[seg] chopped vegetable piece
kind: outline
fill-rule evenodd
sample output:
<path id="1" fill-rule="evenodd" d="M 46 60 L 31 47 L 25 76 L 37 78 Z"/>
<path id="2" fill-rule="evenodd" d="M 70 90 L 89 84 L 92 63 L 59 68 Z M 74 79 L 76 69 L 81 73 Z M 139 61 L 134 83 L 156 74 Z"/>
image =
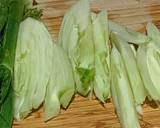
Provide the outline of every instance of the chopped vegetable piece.
<path id="1" fill-rule="evenodd" d="M 47 85 L 47 89 L 45 99 L 45 105 L 44 103 L 45 109 L 45 122 L 53 117 L 57 116 L 60 110 L 60 108 L 61 104 L 64 108 L 68 108 L 67 107 L 70 102 L 73 95 L 75 91 L 75 83 L 72 68 L 71 64 L 67 55 L 65 51 L 61 47 L 56 44 L 54 44 L 53 49 L 52 66 L 51 70 L 52 72 L 48 87 Z"/>
<path id="2" fill-rule="evenodd" d="M 50 35 L 44 25 L 44 24 L 36 20 L 31 18 L 28 18 L 22 22 L 20 26 L 17 44 L 16 52 L 16 56 L 14 68 L 14 94 L 15 98 L 14 105 L 14 117 L 18 120 L 24 119 L 31 111 L 33 108 L 35 109 L 39 107 L 42 103 L 44 100 L 46 92 L 46 88 L 49 83 L 50 76 L 51 74 L 52 62 L 51 57 L 52 59 L 52 54 L 53 46 L 52 39 Z"/>
<path id="3" fill-rule="evenodd" d="M 150 39 L 150 42 L 148 44 L 142 45 L 139 48 L 137 54 L 137 60 L 139 68 L 141 72 L 141 75 L 143 79 L 145 87 L 147 90 L 150 96 L 150 98 L 156 101 L 160 101 L 160 85 L 159 87 L 160 81 L 158 77 L 160 74 L 160 43 L 159 45 L 160 37 L 160 33 L 158 29 L 154 24 L 150 23 L 148 23 L 147 26 L 147 33 Z"/>
<path id="4" fill-rule="evenodd" d="M 135 108 L 134 99 L 132 93 L 132 89 L 131 91 L 130 85 L 127 74 L 122 58 L 120 54 L 114 45 L 113 43 L 113 48 L 111 54 L 111 93 L 113 102 L 117 111 L 117 115 L 118 115 L 120 121 L 123 128 L 140 128 L 140 125 L 138 121 L 138 117 Z"/>
<path id="5" fill-rule="evenodd" d="M 111 21 L 109 21 L 109 28 L 110 32 L 116 33 L 118 35 L 126 41 L 128 42 L 137 44 L 148 43 L 150 39 L 145 35 L 141 33 L 135 31 L 124 26 L 118 24 L 118 23 Z"/>
<path id="6" fill-rule="evenodd" d="M 81 0 L 70 9 L 66 14 L 63 20 L 61 28 L 59 37 L 59 41 L 61 45 L 65 50 L 70 58 L 73 69 L 74 74 L 76 83 L 76 88 L 78 92 L 82 95 L 86 96 L 92 89 L 95 69 L 94 68 L 94 46 L 92 34 L 92 29 L 91 18 L 90 13 L 88 0 Z"/>
<path id="7" fill-rule="evenodd" d="M 126 70 L 129 80 L 133 94 L 136 106 L 137 105 L 141 104 L 143 103 L 145 99 L 147 94 L 144 87 L 140 74 L 138 68 L 135 56 L 130 46 L 127 42 L 117 35 L 113 34 L 111 34 L 111 39 L 115 46 L 121 55 L 122 57 L 123 62 L 125 66 Z"/>
<path id="8" fill-rule="evenodd" d="M 155 45 L 152 42 L 148 44 L 150 45 L 143 45 L 139 46 L 137 53 L 137 63 L 143 80 L 144 84 L 144 85 L 152 99 L 156 100 L 160 100 L 160 88 L 158 83 L 159 83 L 158 76 L 155 76 L 160 73 L 159 67 L 160 69 L 159 60 L 159 50 L 155 47 L 154 46 Z"/>
<path id="9" fill-rule="evenodd" d="M 108 98 L 110 94 L 110 63 L 109 46 L 109 36 L 108 29 L 106 26 L 108 25 L 107 21 L 108 22 L 106 18 L 107 16 L 106 10 L 105 10 L 101 12 L 96 16 L 98 17 L 93 18 L 93 36 L 95 47 L 95 76 L 94 87 L 94 91 L 99 100 L 104 103 Z"/>
<path id="10" fill-rule="evenodd" d="M 146 29 L 147 29 L 147 33 L 148 35 L 151 39 L 152 40 L 153 40 L 158 43 L 160 42 L 160 32 L 156 26 L 152 23 L 148 23 Z"/>

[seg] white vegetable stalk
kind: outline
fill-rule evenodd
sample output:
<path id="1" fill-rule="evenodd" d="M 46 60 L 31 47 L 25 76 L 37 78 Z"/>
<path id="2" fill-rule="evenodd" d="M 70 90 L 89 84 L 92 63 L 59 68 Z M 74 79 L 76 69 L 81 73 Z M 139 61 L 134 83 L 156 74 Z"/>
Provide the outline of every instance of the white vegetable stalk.
<path id="1" fill-rule="evenodd" d="M 94 91 L 97 97 L 101 102 L 105 103 L 105 102 L 108 98 L 110 94 L 110 63 L 109 46 L 109 39 L 108 26 L 108 22 L 106 18 L 107 16 L 106 10 L 105 10 L 101 12 L 96 16 L 96 14 L 93 14 L 93 22 L 92 20 L 93 28 L 93 36 L 95 47 L 95 74 L 94 87 Z"/>
<path id="2" fill-rule="evenodd" d="M 149 57 L 154 59 L 153 52 L 152 55 L 148 53 L 147 47 L 146 45 L 142 45 L 140 46 L 139 47 L 137 53 L 137 63 L 142 77 L 144 84 L 144 85 L 152 99 L 156 100 L 160 99 L 160 95 L 156 87 L 157 86 L 158 88 L 158 84 L 154 84 L 154 82 L 151 77 L 151 75 L 149 71 L 149 68 L 151 68 L 151 65 L 149 65 L 148 61 L 148 57 L 147 57 L 148 55 L 152 57 Z M 152 64 L 152 68 L 154 66 L 156 65 L 154 65 L 155 61 L 154 62 L 150 60 L 151 63 L 150 64 Z M 155 75 L 156 75 L 156 73 L 152 73 Z M 157 70 L 156 72 L 158 72 Z"/>
<path id="3" fill-rule="evenodd" d="M 145 35 L 135 31 L 124 26 L 120 25 L 117 23 L 110 20 L 109 23 L 109 28 L 110 32 L 114 32 L 115 33 L 121 37 L 126 41 L 131 43 L 140 44 L 148 43 L 149 42 L 149 38 Z"/>
<path id="4" fill-rule="evenodd" d="M 154 40 L 154 42 L 159 43 L 160 39 L 160 32 L 158 28 L 152 23 L 148 23 L 146 28 L 147 30 L 147 32 L 148 36 L 152 39 L 150 40 Z"/>
<path id="5" fill-rule="evenodd" d="M 160 33 L 158 29 L 152 23 L 148 23 L 147 28 L 147 33 L 150 38 L 150 42 L 149 43 L 144 45 L 140 45 L 137 52 L 137 60 L 139 68 L 141 72 L 141 76 L 142 76 L 145 87 L 147 90 L 151 98 L 156 101 L 160 101 L 160 85 L 159 87 L 160 81 L 158 76 L 160 75 L 160 43 L 159 45 L 160 37 Z"/>
<path id="6" fill-rule="evenodd" d="M 122 58 L 120 54 L 114 45 L 113 43 L 113 47 L 111 55 L 111 91 L 112 99 L 116 109 L 117 113 L 118 116 L 120 121 L 123 128 L 140 128 L 140 125 L 138 120 L 138 116 L 135 109 L 134 99 L 132 93 L 132 89 L 131 91 L 130 85 L 127 74 Z"/>
<path id="7" fill-rule="evenodd" d="M 46 121 L 58 115 L 62 104 L 63 108 L 67 108 L 67 107 L 70 102 L 73 95 L 75 91 L 75 83 L 73 74 L 72 67 L 70 63 L 69 59 L 65 51 L 59 46 L 55 44 L 54 43 L 53 50 L 52 63 L 52 67 L 50 70 L 52 71 L 51 75 L 47 88 L 46 93 L 44 106 L 45 114 L 45 121 Z"/>
<path id="8" fill-rule="evenodd" d="M 31 18 L 28 18 L 22 22 L 20 26 L 17 44 L 15 61 L 14 74 L 14 94 L 15 98 L 14 103 L 14 117 L 18 120 L 23 119 L 31 112 L 33 108 L 35 109 L 39 107 L 42 103 L 44 100 L 46 89 L 47 84 L 48 84 L 51 72 L 52 61 L 51 61 L 53 45 L 52 44 L 52 39 L 44 25 L 40 22 L 36 20 Z"/>
<path id="9" fill-rule="evenodd" d="M 91 19 L 88 0 L 81 0 L 76 4 L 66 13 L 64 18 L 62 24 L 60 32 L 59 39 L 61 46 L 64 48 L 68 55 L 71 61 L 75 78 L 77 91 L 82 95 L 87 95 L 92 89 L 91 84 L 94 78 L 94 46 L 92 34 L 92 28 Z"/>
<path id="10" fill-rule="evenodd" d="M 144 104 L 142 103 L 144 102 L 147 95 L 146 91 L 144 87 L 144 85 L 141 78 L 138 68 L 135 56 L 130 46 L 127 42 L 117 35 L 113 34 L 111 34 L 111 39 L 115 46 L 121 55 L 122 56 L 122 60 L 124 64 L 129 80 L 131 88 L 133 93 L 135 104 L 136 105 Z"/>

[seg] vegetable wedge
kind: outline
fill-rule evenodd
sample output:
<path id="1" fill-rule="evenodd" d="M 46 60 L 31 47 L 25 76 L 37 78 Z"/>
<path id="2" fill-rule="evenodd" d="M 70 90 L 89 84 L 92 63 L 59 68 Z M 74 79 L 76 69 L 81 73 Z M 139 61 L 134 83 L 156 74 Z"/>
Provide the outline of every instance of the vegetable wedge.
<path id="1" fill-rule="evenodd" d="M 16 53 L 14 77 L 14 98 L 15 96 L 14 105 L 14 115 L 15 119 L 20 120 L 25 118 L 32 110 L 37 108 L 41 105 L 45 98 L 46 90 L 47 85 L 48 85 L 51 73 L 52 62 L 51 57 L 52 59 L 52 54 L 53 46 L 52 39 L 49 33 L 42 22 L 36 20 L 32 18 L 28 18 L 22 22 L 20 26 L 17 44 Z"/>
<path id="2" fill-rule="evenodd" d="M 111 54 L 111 91 L 112 99 L 116 109 L 117 113 L 118 116 L 120 121 L 123 128 L 140 128 L 140 125 L 138 121 L 138 117 L 135 108 L 134 99 L 132 93 L 132 89 L 131 91 L 130 85 L 125 67 L 120 54 L 114 45 L 113 43 L 113 48 Z"/>
<path id="3" fill-rule="evenodd" d="M 120 25 L 117 23 L 110 20 L 109 21 L 109 28 L 110 32 L 115 33 L 125 40 L 126 41 L 131 43 L 138 44 L 148 43 L 150 39 L 145 35 L 141 33 L 135 31 L 124 26 Z"/>
<path id="4" fill-rule="evenodd" d="M 61 45 L 65 50 L 70 58 L 73 69 L 74 74 L 76 83 L 76 88 L 78 92 L 82 95 L 86 96 L 92 90 L 94 75 L 94 48 L 92 28 L 91 19 L 88 0 L 81 0 L 76 4 L 66 13 L 64 18 L 62 24 L 59 37 L 59 41 Z"/>
<path id="5" fill-rule="evenodd" d="M 58 115 L 60 108 L 61 104 L 64 108 L 68 108 L 67 107 L 70 102 L 75 91 L 75 83 L 72 68 L 71 64 L 67 55 L 63 48 L 62 48 L 56 44 L 54 44 L 53 49 L 52 66 L 51 70 L 52 72 L 51 77 L 49 81 L 49 83 L 47 87 L 44 106 L 45 111 L 45 115 L 44 116 L 46 121 Z"/>
<path id="6" fill-rule="evenodd" d="M 107 15 L 106 10 L 104 10 L 98 14 L 97 15 L 94 19 L 93 17 L 92 25 L 93 23 L 93 36 L 95 47 L 95 72 L 94 87 L 94 91 L 96 95 L 101 102 L 105 103 L 110 94 L 110 64 L 109 41 L 109 37 L 108 28 L 106 27 L 108 24 L 108 20 L 107 22 L 106 17 Z"/>
<path id="7" fill-rule="evenodd" d="M 146 91 L 145 90 L 143 82 L 141 78 L 137 64 L 136 59 L 131 47 L 127 42 L 117 35 L 112 33 L 111 36 L 112 44 L 113 42 L 115 46 L 121 55 L 122 57 L 123 62 L 125 66 L 127 74 L 129 78 L 129 80 L 133 94 L 136 106 L 137 105 L 142 104 L 144 102 L 147 95 Z"/>
<path id="8" fill-rule="evenodd" d="M 159 100 L 160 99 L 160 94 L 159 94 L 159 91 L 158 91 L 159 89 L 158 89 L 159 87 L 158 86 L 159 86 L 157 83 L 156 84 L 154 84 L 154 81 L 152 80 L 150 72 L 152 70 L 153 67 L 154 69 L 157 68 L 157 65 L 158 63 L 156 62 L 156 60 L 155 60 L 156 58 L 154 58 L 154 55 L 152 55 L 156 52 L 153 48 L 150 48 L 150 50 L 148 50 L 148 48 L 149 46 L 146 46 L 146 45 L 141 45 L 141 46 L 140 45 L 137 52 L 137 62 L 144 84 L 144 85 L 146 89 L 153 100 L 154 99 L 154 100 Z M 155 76 L 156 73 L 154 73 L 152 72 L 154 75 L 153 77 Z M 149 71 L 149 68 L 152 69 Z M 152 45 L 152 44 L 149 44 L 149 45 Z M 155 63 L 156 65 L 153 64 Z M 155 65 L 156 67 L 154 68 Z M 150 63 L 151 65 L 149 65 Z M 156 72 L 158 72 L 158 70 Z M 155 78 L 157 78 L 156 76 Z M 155 81 L 156 83 L 157 81 Z M 148 58 L 149 57 L 149 58 Z M 148 60 L 149 59 L 149 60 Z M 152 66 L 152 67 L 151 66 Z M 154 70 L 155 71 L 155 70 Z"/>
<path id="9" fill-rule="evenodd" d="M 160 33 L 158 29 L 153 23 L 148 23 L 147 26 L 147 32 L 149 39 L 150 37 L 150 41 L 149 43 L 144 45 L 140 45 L 137 52 L 137 60 L 139 68 L 141 72 L 141 75 L 143 79 L 145 87 L 147 90 L 149 94 L 150 98 L 151 98 L 156 101 L 160 101 L 160 86 L 159 88 L 160 81 L 158 77 L 160 73 L 160 42 L 159 44 L 160 38 Z"/>

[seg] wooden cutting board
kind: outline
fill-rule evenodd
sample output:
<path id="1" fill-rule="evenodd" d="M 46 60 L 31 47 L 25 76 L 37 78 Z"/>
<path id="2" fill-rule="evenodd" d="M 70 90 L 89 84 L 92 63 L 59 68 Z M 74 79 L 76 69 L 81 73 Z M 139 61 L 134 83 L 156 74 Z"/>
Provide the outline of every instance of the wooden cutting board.
<path id="1" fill-rule="evenodd" d="M 103 106 L 95 99 L 89 100 L 80 96 L 76 95 L 72 102 L 67 110 L 62 110 L 58 117 L 55 118 L 46 123 L 43 120 L 43 109 L 42 107 L 38 110 L 34 112 L 28 117 L 24 121 L 18 122 L 14 121 L 13 128 L 83 128 L 120 128 L 120 125 L 115 113 L 112 103 L 107 103 Z M 151 21 L 155 23 L 160 28 L 160 0 L 91 0 L 91 6 L 92 10 L 97 11 L 104 9 L 108 9 L 109 18 L 115 21 L 134 29 L 143 32 L 145 32 L 146 23 Z M 61 22 L 65 12 L 78 0 L 37 0 L 38 4 L 37 6 L 42 9 L 44 14 L 42 20 L 48 28 L 49 32 L 51 33 L 54 38 L 57 38 Z M 160 128 L 160 110 L 151 108 L 150 105 L 143 105 L 144 111 L 144 116 L 142 120 L 141 119 L 142 128 Z"/>

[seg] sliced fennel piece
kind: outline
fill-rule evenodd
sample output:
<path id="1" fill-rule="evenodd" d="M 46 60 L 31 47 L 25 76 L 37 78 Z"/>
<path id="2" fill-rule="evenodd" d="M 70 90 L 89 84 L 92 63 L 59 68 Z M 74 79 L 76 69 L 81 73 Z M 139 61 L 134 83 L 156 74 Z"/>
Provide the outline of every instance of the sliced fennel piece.
<path id="1" fill-rule="evenodd" d="M 130 87 L 130 85 L 126 71 L 126 69 L 123 62 L 122 58 L 120 54 L 114 45 L 113 44 L 113 48 L 111 54 L 111 93 L 113 102 L 117 111 L 117 115 L 118 115 L 120 121 L 123 128 L 140 128 L 140 125 L 138 120 L 138 116 L 136 112 L 133 95 L 132 96 L 132 91 Z"/>
<path id="2" fill-rule="evenodd" d="M 160 73 L 160 42 L 159 44 L 160 40 L 160 32 L 156 26 L 152 23 L 148 23 L 147 26 L 147 33 L 148 35 L 151 39 L 150 43 L 147 46 L 147 58 L 148 70 L 152 81 L 157 91 L 159 96 L 160 96 L 160 87 L 160 85 L 159 87 L 160 81 L 158 77 Z M 160 101 L 160 97 L 159 98 L 158 100 Z"/>
<path id="3" fill-rule="evenodd" d="M 76 85 L 76 89 L 80 94 L 85 96 L 86 95 L 92 90 L 92 85 L 94 77 L 94 46 L 92 34 L 92 28 L 91 19 L 88 0 L 81 0 L 76 4 L 66 13 L 62 23 L 61 29 L 60 30 L 59 41 L 62 47 L 64 48 L 68 55 L 71 61 L 75 78 Z"/>
<path id="4" fill-rule="evenodd" d="M 136 106 L 136 110 L 139 115 L 140 115 L 139 117 L 140 119 L 143 115 L 143 109 L 141 105 L 141 104 L 137 105 Z M 134 45 L 135 44 L 129 44 L 134 54 L 135 60 L 137 55 L 137 53 L 136 49 Z M 145 87 L 143 88 L 145 89 L 146 97 L 148 96 L 148 92 Z M 140 71 L 138 67 L 138 64 L 137 67 L 142 81 L 143 83 L 143 81 L 141 76 Z M 136 59 L 136 64 L 137 64 L 137 60 Z M 143 84 L 144 87 L 144 84 L 144 82 Z"/>
<path id="5" fill-rule="evenodd" d="M 159 97 L 160 95 L 160 88 L 159 84 L 160 86 L 160 81 L 158 77 L 160 74 L 160 50 L 155 44 L 151 42 L 152 43 L 148 45 L 151 45 L 147 47 L 149 47 L 147 50 L 147 63 L 148 69 L 150 76 L 151 79 L 153 83 L 156 90 L 157 90 Z M 160 96 L 158 100 L 160 101 Z"/>
<path id="6" fill-rule="evenodd" d="M 124 63 L 129 80 L 133 94 L 136 106 L 137 105 L 139 105 L 143 103 L 144 102 L 147 95 L 146 91 L 145 90 L 143 82 L 141 78 L 139 70 L 137 64 L 135 56 L 132 50 L 132 49 L 128 43 L 119 36 L 113 33 L 111 35 L 111 42 L 114 43 L 115 46 L 121 55 L 122 57 L 122 59 Z"/>
<path id="7" fill-rule="evenodd" d="M 144 85 L 150 96 L 153 100 L 160 100 L 160 95 L 159 91 L 160 89 L 158 84 L 156 83 L 159 83 L 159 80 L 157 80 L 157 76 L 154 76 L 158 74 L 159 70 L 159 66 L 158 61 L 160 60 L 156 58 L 159 58 L 159 50 L 157 54 L 157 51 L 150 45 L 153 45 L 153 43 L 149 43 L 149 45 L 140 45 L 137 52 L 137 62 L 143 81 Z M 155 71 L 155 70 L 156 68 L 156 72 L 151 71 L 153 70 Z M 157 81 L 154 81 L 155 80 Z"/>
<path id="8" fill-rule="evenodd" d="M 153 40 L 158 43 L 160 42 L 160 32 L 156 26 L 152 23 L 151 22 L 147 24 L 147 28 L 146 26 L 148 36 Z"/>
<path id="9" fill-rule="evenodd" d="M 92 16 L 93 20 L 92 22 L 93 26 L 93 36 L 95 47 L 95 71 L 94 86 L 94 90 L 95 94 L 100 101 L 104 103 L 106 101 L 110 94 L 110 77 L 109 73 L 110 65 L 109 44 L 109 37 L 108 28 L 105 26 L 108 26 L 108 22 L 106 18 L 107 16 L 106 10 L 104 10 L 101 12 L 96 16 L 96 14 L 95 14 Z"/>
<path id="10" fill-rule="evenodd" d="M 139 44 L 148 43 L 150 39 L 145 35 L 141 33 L 135 31 L 124 26 L 120 25 L 117 23 L 110 20 L 109 21 L 109 28 L 110 32 L 111 32 L 115 33 L 128 42 L 136 44 Z"/>
<path id="11" fill-rule="evenodd" d="M 52 39 L 44 25 L 44 24 L 36 20 L 31 18 L 27 18 L 27 19 L 23 21 L 20 25 L 19 33 L 18 38 L 16 52 L 14 71 L 14 102 L 14 115 L 15 119 L 19 120 L 23 119 L 31 112 L 33 108 L 35 109 L 39 107 L 42 103 L 44 100 L 47 85 L 50 77 L 51 71 L 52 62 L 50 58 L 52 57 L 52 50 L 53 48 Z"/>
<path id="12" fill-rule="evenodd" d="M 75 34 L 77 34 L 85 31 L 88 26 L 89 22 L 91 22 L 90 19 L 90 15 L 89 4 L 88 0 L 80 0 L 79 2 L 74 5 L 68 10 L 63 19 L 59 35 L 59 41 L 60 43 L 70 56 L 73 54 L 72 52 L 76 46 L 78 42 L 77 42 L 79 37 L 77 36 L 80 36 Z M 69 50 L 70 48 L 70 52 Z"/>
<path id="13" fill-rule="evenodd" d="M 148 23 L 147 26 L 147 33 L 151 40 L 150 39 L 151 45 L 153 43 L 152 47 L 153 46 L 156 47 L 157 50 L 160 49 L 160 42 L 159 44 L 160 40 L 160 32 L 158 28 L 152 23 Z"/>
<path id="14" fill-rule="evenodd" d="M 75 83 L 72 68 L 71 64 L 67 55 L 65 51 L 59 45 L 55 44 L 54 43 L 53 50 L 52 63 L 52 67 L 50 70 L 52 71 L 50 81 L 49 79 L 49 84 L 47 87 L 44 106 L 45 114 L 44 116 L 46 121 L 58 115 L 60 110 L 60 106 L 62 105 L 65 109 L 67 107 L 70 102 L 75 90 Z"/>

